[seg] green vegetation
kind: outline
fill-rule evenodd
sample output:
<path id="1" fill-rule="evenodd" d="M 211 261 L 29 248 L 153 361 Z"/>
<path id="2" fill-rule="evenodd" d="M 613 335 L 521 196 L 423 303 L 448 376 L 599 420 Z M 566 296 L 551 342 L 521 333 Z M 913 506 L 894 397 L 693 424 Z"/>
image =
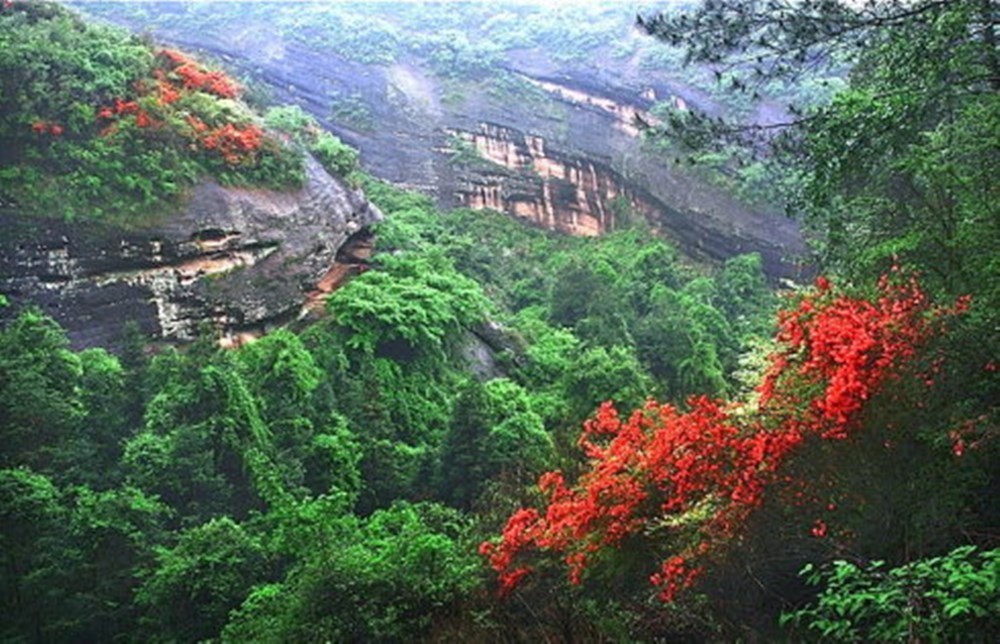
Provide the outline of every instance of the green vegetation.
<path id="1" fill-rule="evenodd" d="M 108 218 L 129 222 L 166 209 L 202 176 L 211 175 L 223 182 L 285 188 L 299 185 L 303 179 L 301 157 L 261 131 L 256 116 L 238 99 L 239 87 L 222 72 L 209 70 L 178 52 L 153 49 L 148 43 L 113 28 L 89 24 L 57 5 L 44 2 L 10 2 L 0 10 L 0 146 L 3 162 L 0 171 L 0 201 L 14 203 L 24 211 L 67 218 Z"/>
<path id="2" fill-rule="evenodd" d="M 341 177 L 347 177 L 358 169 L 358 155 L 357 151 L 343 143 L 339 138 L 323 129 L 313 117 L 307 114 L 299 106 L 282 106 L 269 109 L 264 116 L 264 123 L 269 129 L 288 135 L 294 143 L 312 154 L 328 172 Z"/>
<path id="3" fill-rule="evenodd" d="M 2 592 L 5 638 L 74 639 L 117 636 L 165 641 L 230 640 L 394 639 L 422 636 L 444 627 L 485 637 L 510 616 L 484 592 L 484 568 L 474 546 L 541 471 L 572 458 L 572 433 L 602 399 L 635 406 L 650 390 L 684 395 L 702 383 L 724 392 L 739 387 L 732 375 L 743 339 L 766 330 L 768 292 L 755 257 L 736 260 L 712 277 L 680 264 L 672 248 L 637 228 L 596 240 L 571 239 L 527 228 L 497 213 L 440 212 L 425 198 L 367 179 L 366 190 L 388 216 L 378 231 L 382 250 L 371 267 L 329 298 L 331 316 L 300 333 L 277 331 L 236 351 L 218 351 L 208 336 L 184 353 L 168 348 L 149 360 L 133 349 L 121 360 L 100 349 L 72 352 L 55 323 L 29 310 L 0 332 L 0 492 L 4 497 L 3 549 L 9 565 Z M 295 134 L 315 126 L 298 110 L 281 109 L 267 115 L 275 127 Z M 674 345 L 646 330 L 668 326 L 679 315 L 690 328 Z M 500 323 L 489 359 L 480 357 L 490 325 Z M 478 626 L 454 615 L 461 605 L 484 615 Z M 703 368 L 695 365 L 698 351 L 716 357 Z"/>
<path id="4" fill-rule="evenodd" d="M 862 567 L 840 559 L 819 571 L 808 565 L 802 572 L 811 585 L 824 585 L 816 605 L 783 616 L 782 621 L 802 625 L 826 638 L 842 641 L 874 640 L 881 641 L 959 641 L 971 632 L 994 633 L 1000 624 L 1000 550 L 977 552 L 975 546 L 962 546 L 942 556 L 923 559 L 885 571 L 883 561 L 874 561 Z"/>
<path id="5" fill-rule="evenodd" d="M 345 96 L 337 94 L 331 97 L 330 119 L 336 123 L 345 125 L 354 129 L 366 132 L 374 130 L 375 124 L 371 109 L 362 97 L 358 93 Z"/>
<path id="6" fill-rule="evenodd" d="M 379 254 L 327 301 L 328 316 L 297 332 L 281 329 L 237 350 L 220 351 L 209 334 L 182 350 L 166 347 L 147 355 L 135 334 L 119 358 L 102 349 L 72 350 L 58 325 L 35 309 L 23 310 L 0 330 L 0 634 L 3 641 L 737 641 L 988 641 L 998 629 L 998 309 L 998 61 L 991 2 L 888 2 L 869 11 L 904 10 L 865 29 L 848 83 L 825 108 L 807 114 L 783 144 L 793 153 L 796 204 L 820 242 L 823 276 L 784 305 L 774 336 L 775 297 L 752 254 L 710 268 L 687 265 L 640 220 L 596 239 L 569 238 L 524 226 L 495 212 L 439 211 L 428 198 L 353 173 L 387 218 L 377 228 Z M 121 77 L 91 82 L 74 62 L 51 102 L 4 88 L 3 106 L 35 105 L 36 115 L 3 109 L 0 118 L 18 176 L 95 149 L 112 159 L 118 140 L 76 139 L 59 89 L 97 93 L 81 124 L 98 117 L 126 132 L 130 155 L 152 154 L 140 115 L 168 122 L 181 107 L 218 134 L 197 167 L 241 171 L 247 128 L 220 118 L 243 114 L 222 77 L 174 52 L 156 56 L 134 41 L 98 29 L 94 38 L 124 65 Z M 811 29 L 836 3 L 808 2 L 817 15 L 800 24 L 774 3 L 761 21 L 739 22 L 761 2 L 715 0 L 706 14 L 742 7 L 709 22 L 722 36 L 690 17 L 689 55 L 721 57 L 765 29 L 780 59 L 811 38 L 836 38 L 836 31 Z M 26 50 L 44 57 L 34 74 L 60 73 L 40 37 L 78 38 L 87 28 L 51 5 L 13 3 L 0 10 L 4 42 L 31 44 L 0 49 L 4 69 Z M 354 171 L 358 159 L 296 107 L 271 110 L 267 123 L 337 171 Z M 148 186 L 135 179 L 107 194 L 149 205 Z M 388 59 L 405 45 L 401 32 L 388 30 L 385 46 L 362 55 Z M 130 98 L 131 82 L 149 73 L 158 92 Z M 523 27 L 514 11 L 493 25 L 500 35 Z M 435 5 L 435 20 L 454 26 L 467 18 Z M 526 558 L 531 570 L 512 566 L 513 555 Z M 71 186 L 69 169 L 50 181 Z M 226 124 L 244 133 L 223 138 Z"/>
<path id="7" fill-rule="evenodd" d="M 500 109 L 516 106 L 516 113 L 547 120 L 547 139 L 563 147 L 574 148 L 569 122 L 572 106 L 529 82 L 515 70 L 546 76 L 544 60 L 571 71 L 574 85 L 586 70 L 614 58 L 616 71 L 624 76 L 620 90 L 637 94 L 647 81 L 631 77 L 636 68 L 649 77 L 648 86 L 681 87 L 679 95 L 701 97 L 711 105 L 711 111 L 733 120 L 786 118 L 789 104 L 798 109 L 828 100 L 835 89 L 842 87 L 847 65 L 808 69 L 796 80 L 768 79 L 748 91 L 734 92 L 729 76 L 718 73 L 717 64 L 690 64 L 683 46 L 642 37 L 634 30 L 635 11 L 616 2 L 582 2 L 563 7 L 520 2 L 500 8 L 486 3 L 390 3 L 337 2 L 284 5 L 257 3 L 249 6 L 185 4 L 184 11 L 169 12 L 141 3 L 126 7 L 82 2 L 80 10 L 169 36 L 197 29 L 201 38 L 227 40 L 237 24 L 247 27 L 248 44 L 265 37 L 256 25 L 267 24 L 267 33 L 323 56 L 328 54 L 356 63 L 381 67 L 410 65 L 436 76 L 436 95 L 447 112 L 463 112 L 462 107 L 478 110 L 483 99 Z M 782 196 L 783 174 L 745 151 L 730 146 L 713 152 L 712 156 L 694 157 L 679 152 L 675 141 L 653 141 L 643 152 L 652 162 L 683 158 L 695 166 L 694 180 L 714 181 L 755 207 L 769 208 Z M 373 132 L 385 116 L 379 95 L 369 91 L 369 83 L 363 81 L 352 88 L 331 90 L 327 108 L 332 122 L 362 132 Z M 659 118 L 675 108 L 668 102 L 658 104 L 654 112 Z M 755 98 L 768 98 L 766 113 L 755 113 Z M 405 109 L 406 98 L 394 102 L 393 109 Z M 643 10 L 656 10 L 656 4 L 643 6 Z"/>

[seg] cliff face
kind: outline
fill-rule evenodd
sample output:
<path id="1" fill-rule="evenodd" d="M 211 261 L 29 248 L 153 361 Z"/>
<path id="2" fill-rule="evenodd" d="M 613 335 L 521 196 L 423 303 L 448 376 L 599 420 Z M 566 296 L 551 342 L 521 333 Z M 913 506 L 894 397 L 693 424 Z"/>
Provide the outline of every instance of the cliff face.
<path id="1" fill-rule="evenodd" d="M 672 205 L 685 202 L 682 190 L 671 191 L 670 175 L 662 176 L 651 191 L 636 182 L 631 182 L 609 164 L 590 157 L 571 155 L 550 146 L 544 137 L 489 123 L 483 123 L 474 131 L 450 130 L 450 153 L 473 156 L 473 161 L 457 164 L 451 179 L 458 205 L 478 209 L 491 209 L 508 213 L 536 225 L 574 235 L 595 236 L 612 230 L 636 216 L 646 219 L 654 232 L 671 240 L 696 260 L 719 261 L 740 253 L 757 251 L 762 257 L 765 270 L 772 275 L 789 275 L 794 269 L 786 257 L 798 248 L 793 229 L 773 225 L 769 231 L 753 230 L 746 222 L 753 222 L 752 213 L 744 213 L 744 219 L 717 220 L 708 208 L 702 212 L 692 203 L 685 210 Z M 607 103 L 590 102 L 600 110 L 610 113 L 620 113 Z M 712 195 L 702 193 L 695 201 L 712 204 Z M 730 213 L 737 212 L 737 205 L 731 202 L 721 204 Z"/>
<path id="2" fill-rule="evenodd" d="M 726 191 L 673 166 L 665 157 L 649 152 L 635 126 L 634 116 L 652 121 L 649 110 L 657 100 L 714 114 L 720 110 L 706 93 L 674 79 L 644 72 L 634 61 L 603 60 L 601 65 L 559 63 L 543 52 L 526 50 L 509 55 L 504 71 L 519 89 L 498 91 L 494 79 L 441 79 L 421 60 L 406 58 L 382 65 L 346 60 L 319 47 L 258 32 L 248 28 L 228 30 L 224 38 L 166 29 L 155 32 L 158 38 L 185 48 L 205 51 L 269 85 L 274 101 L 299 104 L 361 153 L 362 166 L 379 178 L 433 195 L 443 207 L 493 208 L 560 231 L 585 235 L 599 234 L 615 226 L 615 205 L 627 204 L 693 258 L 715 260 L 746 252 L 760 252 L 771 278 L 799 276 L 797 257 L 806 251 L 796 224 L 781 214 L 751 207 L 734 199 Z M 367 128 L 337 114 L 337 96 L 350 96 L 367 113 Z M 473 146 L 481 158 L 471 163 L 456 162 L 455 137 Z"/>
<path id="3" fill-rule="evenodd" d="M 305 314 L 308 308 L 338 284 L 331 274 L 346 275 L 360 258 L 340 250 L 366 238 L 366 227 L 382 216 L 362 195 L 326 173 L 314 160 L 307 160 L 307 184 L 299 191 L 283 193 L 223 187 L 207 182 L 199 185 L 182 211 L 134 230 L 93 222 L 69 222 L 26 217 L 9 210 L 0 210 L 0 292 L 6 293 L 13 306 L 0 310 L 0 316 L 9 316 L 28 301 L 39 306 L 66 328 L 72 343 L 77 347 L 116 344 L 127 321 L 134 319 L 148 336 L 168 341 L 192 340 L 201 322 L 208 321 L 223 333 L 223 341 L 234 342 Z"/>
<path id="4" fill-rule="evenodd" d="M 482 124 L 477 132 L 453 130 L 450 134 L 472 148 L 482 163 L 473 164 L 469 171 L 457 174 L 456 195 L 461 205 L 476 209 L 491 209 L 508 213 L 546 228 L 576 235 L 595 236 L 614 228 L 617 210 L 622 210 L 626 204 L 645 213 L 652 212 L 648 204 L 637 199 L 624 188 L 620 179 L 608 168 L 586 159 L 572 157 L 546 151 L 546 140 L 542 136 L 527 135 L 512 129 L 490 124 Z"/>

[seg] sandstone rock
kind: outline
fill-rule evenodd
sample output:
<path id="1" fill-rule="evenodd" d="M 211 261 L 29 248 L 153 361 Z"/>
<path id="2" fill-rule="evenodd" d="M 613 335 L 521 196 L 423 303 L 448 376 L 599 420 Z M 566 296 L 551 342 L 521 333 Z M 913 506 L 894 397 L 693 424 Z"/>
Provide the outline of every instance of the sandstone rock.
<path id="1" fill-rule="evenodd" d="M 90 221 L 67 222 L 52 218 L 28 217 L 8 209 L 0 211 L 0 291 L 10 299 L 12 306 L 0 310 L 0 316 L 10 317 L 21 307 L 34 303 L 67 328 L 73 346 L 113 346 L 120 339 L 124 323 L 134 319 L 151 338 L 172 341 L 191 341 L 203 320 L 214 324 L 226 337 L 239 338 L 302 316 L 307 302 L 315 302 L 321 281 L 335 266 L 339 249 L 350 239 L 367 236 L 367 226 L 381 219 L 381 213 L 356 190 L 328 174 L 311 158 L 307 160 L 307 183 L 302 189 L 284 192 L 226 187 L 207 181 L 197 186 L 180 211 L 134 229 Z"/>

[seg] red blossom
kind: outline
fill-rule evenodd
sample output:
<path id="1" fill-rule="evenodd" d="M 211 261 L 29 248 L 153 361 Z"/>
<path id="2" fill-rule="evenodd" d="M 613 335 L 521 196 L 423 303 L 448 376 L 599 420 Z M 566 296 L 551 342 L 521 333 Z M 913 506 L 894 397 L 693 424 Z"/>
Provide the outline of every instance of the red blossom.
<path id="1" fill-rule="evenodd" d="M 190 90 L 203 91 L 224 98 L 235 98 L 239 93 L 240 89 L 237 83 L 222 71 L 209 71 L 192 59 L 178 51 L 164 49 L 157 54 L 166 61 L 170 71 L 178 80 L 183 88 Z"/>
<path id="2" fill-rule="evenodd" d="M 64 132 L 64 127 L 57 123 L 40 120 L 36 120 L 31 125 L 32 131 L 37 134 L 48 134 L 55 137 L 61 136 Z"/>
<path id="3" fill-rule="evenodd" d="M 659 572 L 654 574 L 649 578 L 652 584 L 661 588 L 659 598 L 663 601 L 668 603 L 673 601 L 677 593 L 693 584 L 696 579 L 702 572 L 702 568 L 690 568 L 682 557 L 675 556 L 664 561 Z"/>
<path id="4" fill-rule="evenodd" d="M 168 81 L 163 79 L 160 79 L 157 84 L 157 103 L 162 106 L 169 105 L 179 100 L 182 96 L 181 92 Z"/>
<path id="5" fill-rule="evenodd" d="M 190 59 L 185 55 L 177 50 L 167 49 L 162 49 L 156 54 L 166 59 L 175 65 L 182 65 L 190 62 Z"/>
<path id="6" fill-rule="evenodd" d="M 155 122 L 153 120 L 145 110 L 139 110 L 136 115 L 136 119 L 135 119 L 137 127 L 144 128 L 153 126 Z"/>
<path id="7" fill-rule="evenodd" d="M 221 127 L 210 131 L 201 139 L 202 145 L 205 149 L 219 152 L 227 163 L 231 165 L 236 165 L 252 157 L 253 153 L 260 148 L 263 138 L 263 132 L 260 128 L 253 124 L 240 128 L 229 123 Z"/>
<path id="8" fill-rule="evenodd" d="M 696 543 L 667 558 L 650 578 L 664 601 L 672 601 L 678 591 L 693 584 L 703 570 L 691 563 L 732 541 L 773 484 L 780 483 L 794 503 L 820 502 L 780 469 L 808 436 L 839 440 L 860 429 L 860 417 L 867 404 L 914 354 L 934 329 L 933 321 L 942 315 L 963 311 L 969 302 L 960 302 L 950 309 L 932 309 L 915 281 L 879 281 L 879 295 L 874 301 L 837 294 L 829 280 L 820 277 L 815 290 L 801 298 L 796 307 L 779 315 L 778 349 L 759 389 L 761 396 L 756 408 L 697 397 L 687 401 L 688 412 L 652 400 L 623 420 L 609 401 L 584 426 L 578 444 L 587 459 L 583 474 L 569 487 L 560 471 L 542 474 L 537 486 L 548 502 L 543 512 L 530 508 L 515 511 L 497 543 L 485 542 L 479 549 L 497 572 L 503 594 L 510 591 L 531 569 L 522 562 L 531 552 L 557 554 L 567 568 L 570 581 L 577 584 L 597 553 L 618 545 L 628 536 L 664 529 L 665 520 L 698 508 L 706 514 L 698 522 Z M 818 519 L 810 530 L 815 537 L 827 536 L 828 524 Z"/>
<path id="9" fill-rule="evenodd" d="M 126 101 L 117 97 L 114 102 L 114 113 L 118 115 L 125 115 L 134 114 L 139 111 L 139 107 L 137 101 Z"/>

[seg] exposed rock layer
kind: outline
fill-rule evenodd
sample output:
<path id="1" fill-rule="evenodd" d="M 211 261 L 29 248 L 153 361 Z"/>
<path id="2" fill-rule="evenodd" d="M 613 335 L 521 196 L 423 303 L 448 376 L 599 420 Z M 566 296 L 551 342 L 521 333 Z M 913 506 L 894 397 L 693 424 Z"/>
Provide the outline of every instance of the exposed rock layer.
<path id="1" fill-rule="evenodd" d="M 699 216 L 693 207 L 684 212 L 668 204 L 658 195 L 624 179 L 620 173 L 605 163 L 552 149 L 544 138 L 494 124 L 482 123 L 476 131 L 451 130 L 449 134 L 475 153 L 477 161 L 454 171 L 455 196 L 460 205 L 478 209 L 492 209 L 508 213 L 542 227 L 575 235 L 594 236 L 613 230 L 624 223 L 623 218 L 639 216 L 645 218 L 655 232 L 674 241 L 691 257 L 701 260 L 723 260 L 737 253 L 756 252 L 762 256 L 765 269 L 771 275 L 788 275 L 794 268 L 786 258 L 796 248 L 794 236 L 759 235 L 741 231 L 731 224 L 725 234 L 720 234 L 719 222 L 713 222 L 710 215 Z"/>
<path id="2" fill-rule="evenodd" d="M 186 205 L 178 213 L 133 230 L 94 222 L 72 222 L 23 216 L 8 210 L 0 212 L 0 289 L 14 305 L 0 311 L 0 316 L 11 316 L 22 304 L 35 303 L 65 326 L 74 346 L 115 345 L 120 338 L 124 323 L 134 319 L 150 337 L 170 341 L 191 340 L 202 322 L 210 322 L 227 337 L 250 333 L 297 318 L 318 288 L 332 288 L 327 277 L 345 241 L 382 217 L 362 194 L 327 174 L 313 159 L 307 159 L 307 184 L 300 190 L 284 192 L 230 188 L 207 182 L 196 187 Z"/>

